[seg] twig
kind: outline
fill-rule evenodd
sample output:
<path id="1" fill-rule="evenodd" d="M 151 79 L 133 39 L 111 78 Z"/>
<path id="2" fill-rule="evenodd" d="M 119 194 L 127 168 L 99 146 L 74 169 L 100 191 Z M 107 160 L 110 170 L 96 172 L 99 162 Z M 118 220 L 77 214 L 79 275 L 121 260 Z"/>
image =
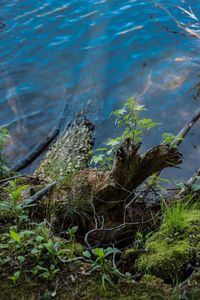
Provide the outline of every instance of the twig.
<path id="1" fill-rule="evenodd" d="M 22 177 L 29 177 L 25 174 L 21 174 L 14 176 L 10 177 L 0 180 L 0 184 L 3 183 L 7 182 L 8 181 Z"/>
<path id="2" fill-rule="evenodd" d="M 9 184 L 10 181 L 14 179 L 25 177 L 25 178 L 34 179 L 34 177 L 24 174 L 20 174 L 20 175 L 13 176 L 2 180 L 0 181 L 3 182 L 0 186 L 0 189 L 2 189 L 8 184 Z"/>
<path id="3" fill-rule="evenodd" d="M 49 184 L 45 187 L 37 192 L 32 196 L 28 199 L 26 201 L 30 203 L 35 202 L 37 202 L 51 190 L 57 183 L 58 182 L 54 181 L 53 182 Z"/>

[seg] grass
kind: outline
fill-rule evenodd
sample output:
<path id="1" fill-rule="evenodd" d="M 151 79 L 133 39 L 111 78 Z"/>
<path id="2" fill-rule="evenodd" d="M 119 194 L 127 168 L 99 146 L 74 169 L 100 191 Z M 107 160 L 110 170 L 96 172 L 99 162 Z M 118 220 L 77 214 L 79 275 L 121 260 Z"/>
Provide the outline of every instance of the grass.
<path id="1" fill-rule="evenodd" d="M 179 201 L 174 202 L 172 205 L 168 206 L 162 208 L 163 212 L 163 222 L 162 226 L 166 228 L 166 231 L 170 234 L 174 235 L 176 232 L 180 232 L 187 226 L 187 222 L 184 216 L 188 211 L 189 207 L 191 210 L 191 206 L 189 202 L 184 200 L 182 201 L 179 200 Z"/>

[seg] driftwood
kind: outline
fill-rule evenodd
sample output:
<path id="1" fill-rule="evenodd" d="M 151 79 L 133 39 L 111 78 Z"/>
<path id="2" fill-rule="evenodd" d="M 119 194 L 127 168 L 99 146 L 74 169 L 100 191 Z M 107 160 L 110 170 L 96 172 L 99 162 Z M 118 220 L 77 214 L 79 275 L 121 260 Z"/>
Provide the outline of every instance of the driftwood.
<path id="1" fill-rule="evenodd" d="M 200 108 L 198 108 L 191 117 L 186 123 L 184 127 L 183 127 L 177 135 L 174 142 L 175 145 L 178 146 L 181 144 L 183 138 L 185 138 L 185 137 L 190 130 L 197 121 L 199 120 L 200 116 Z"/>
<path id="2" fill-rule="evenodd" d="M 46 197 L 46 194 L 50 192 L 57 183 L 58 182 L 54 181 L 53 182 L 49 184 L 42 189 L 37 192 L 33 195 L 26 201 L 29 203 L 36 203 L 41 200 L 45 195 Z"/>
<path id="3" fill-rule="evenodd" d="M 146 179 L 150 176 L 158 172 L 167 167 L 175 167 L 182 162 L 181 155 L 176 148 L 170 147 L 172 146 L 166 144 L 160 145 L 151 149 L 143 155 L 139 154 L 138 151 L 141 145 L 142 144 L 132 144 L 130 139 L 127 139 L 121 146 L 117 152 L 113 167 L 108 178 L 108 181 L 103 188 L 96 192 L 96 198 L 109 202 L 113 202 L 116 200 L 123 199 L 126 197 Z"/>

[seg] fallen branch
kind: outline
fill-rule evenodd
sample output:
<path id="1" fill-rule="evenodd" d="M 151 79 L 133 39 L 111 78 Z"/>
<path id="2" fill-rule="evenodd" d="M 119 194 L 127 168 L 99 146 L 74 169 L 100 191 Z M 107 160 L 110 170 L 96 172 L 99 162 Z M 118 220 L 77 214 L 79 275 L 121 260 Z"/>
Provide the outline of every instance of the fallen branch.
<path id="1" fill-rule="evenodd" d="M 95 194 L 95 198 L 98 203 L 98 199 L 102 199 L 108 203 L 115 203 L 110 207 L 116 206 L 116 199 L 117 200 L 125 199 L 128 195 L 146 179 L 150 176 L 158 172 L 167 167 L 175 167 L 181 163 L 182 163 L 181 155 L 178 151 L 176 147 L 172 147 L 167 144 L 160 145 L 151 149 L 143 155 L 139 155 L 138 151 L 141 145 L 142 144 L 133 144 L 130 139 L 127 139 L 121 146 L 118 150 L 116 156 L 113 167 L 110 174 L 108 181 L 103 188 L 102 188 Z M 99 205 L 101 206 L 101 202 Z M 119 206 L 121 204 L 117 204 Z"/>
<path id="2" fill-rule="evenodd" d="M 29 199 L 25 200 L 29 203 L 34 203 L 32 202 L 36 203 L 37 202 L 43 197 L 51 190 L 53 189 L 53 188 L 57 183 L 58 182 L 54 181 L 53 182 L 49 184 L 45 187 L 37 192 L 32 196 Z"/>
<path id="3" fill-rule="evenodd" d="M 178 146 L 180 145 L 182 141 L 193 126 L 199 119 L 200 117 L 200 108 L 198 108 L 194 113 L 191 118 L 187 121 L 185 125 L 176 136 L 175 140 L 173 144 L 176 144 L 174 145 Z"/>

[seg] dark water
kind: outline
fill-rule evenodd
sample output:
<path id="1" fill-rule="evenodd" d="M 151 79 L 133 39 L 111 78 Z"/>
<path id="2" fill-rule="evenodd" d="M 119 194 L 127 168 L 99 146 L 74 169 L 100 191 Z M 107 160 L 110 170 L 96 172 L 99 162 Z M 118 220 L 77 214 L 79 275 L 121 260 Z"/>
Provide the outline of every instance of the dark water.
<path id="1" fill-rule="evenodd" d="M 199 79 L 200 67 L 199 51 L 200 47 L 200 39 L 194 38 L 178 27 L 175 21 L 163 10 L 159 6 L 155 7 L 150 0 L 143 1 L 137 0 L 72 0 L 68 1 L 60 0 L 1 0 L 0 7 L 0 88 L 0 126 L 7 126 L 11 133 L 11 142 L 5 151 L 11 162 L 15 162 L 29 152 L 56 124 L 65 104 L 69 103 L 65 121 L 66 126 L 76 115 L 82 111 L 96 123 L 96 145 L 98 146 L 116 130 L 108 119 L 111 111 L 122 105 L 124 100 L 131 96 L 135 97 L 146 105 L 153 120 L 162 122 L 161 126 L 146 136 L 147 146 L 158 143 L 163 131 L 177 133 L 191 114 L 200 104 L 198 99 L 193 99 L 196 92 L 193 88 Z M 178 178 L 184 178 L 190 175 L 200 164 L 200 138 L 199 123 L 194 128 L 181 147 L 185 160 L 182 170 L 173 172 Z M 159 1 L 179 20 L 192 23 L 197 21 L 190 19 L 179 10 L 175 5 L 181 5 L 186 8 L 190 5 L 197 16 L 200 16 L 200 5 L 198 0 L 178 1 Z"/>

